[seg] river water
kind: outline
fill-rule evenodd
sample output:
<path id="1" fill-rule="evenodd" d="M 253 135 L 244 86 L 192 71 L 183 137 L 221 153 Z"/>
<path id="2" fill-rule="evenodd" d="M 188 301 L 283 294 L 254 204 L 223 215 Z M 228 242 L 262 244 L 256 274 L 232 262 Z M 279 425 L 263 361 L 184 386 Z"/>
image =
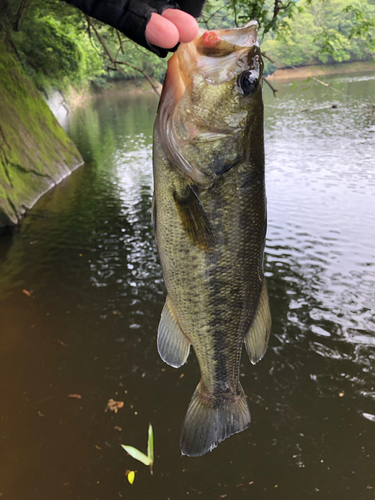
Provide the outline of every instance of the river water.
<path id="1" fill-rule="evenodd" d="M 165 293 L 150 221 L 152 186 L 151 142 L 157 99 L 153 95 L 105 97 L 92 102 L 69 115 L 66 127 L 85 159 L 85 165 L 40 199 L 14 235 L 0 237 L 0 405 L 0 496 L 5 500 L 110 500 L 118 498 L 150 500 L 213 499 L 364 500 L 375 499 L 375 115 L 372 111 L 375 92 L 375 75 L 350 75 L 328 80 L 330 88 L 312 81 L 278 84 L 279 94 L 275 100 L 269 88 L 265 88 L 268 215 L 269 219 L 265 267 L 273 317 L 273 331 L 266 357 L 253 368 L 243 355 L 240 380 L 248 397 L 253 422 L 247 430 L 228 439 L 210 454 L 197 458 L 180 457 L 179 436 L 184 415 L 200 375 L 194 353 L 178 371 L 162 363 L 156 350 L 156 332 Z M 130 444 L 146 452 L 148 422 L 153 424 L 155 436 L 154 475 L 124 452 L 119 443 Z M 109 398 L 124 404 L 117 412 L 106 409 Z M 130 485 L 125 477 L 126 470 L 137 470 L 135 483 Z"/>

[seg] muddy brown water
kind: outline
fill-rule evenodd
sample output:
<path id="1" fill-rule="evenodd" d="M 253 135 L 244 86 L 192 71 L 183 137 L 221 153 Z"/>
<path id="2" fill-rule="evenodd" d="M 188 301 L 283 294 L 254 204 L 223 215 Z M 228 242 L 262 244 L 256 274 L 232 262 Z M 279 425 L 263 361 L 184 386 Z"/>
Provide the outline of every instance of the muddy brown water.
<path id="1" fill-rule="evenodd" d="M 267 252 L 265 266 L 273 319 L 273 331 L 266 357 L 253 368 L 244 354 L 241 366 L 241 382 L 247 395 L 252 417 L 250 429 L 226 440 L 213 452 L 195 459 L 180 456 L 179 435 L 185 412 L 200 375 L 194 353 L 183 368 L 176 370 L 162 363 L 156 351 L 156 331 L 165 293 L 150 221 L 152 187 L 151 136 L 157 101 L 153 96 L 103 98 L 75 111 L 68 119 L 67 128 L 87 163 L 38 201 L 14 235 L 0 237 L 0 495 L 3 500 L 188 499 L 374 500 L 375 494 L 375 116 L 371 111 L 375 93 L 375 74 L 336 77 L 328 80 L 332 88 L 309 82 L 279 84 L 280 94 L 276 100 L 265 87 L 268 218 Z M 154 425 L 155 449 L 154 475 L 124 452 L 119 443 L 134 445 L 146 453 L 147 423 Z M 105 410 L 110 398 L 124 403 L 117 413 Z M 131 486 L 126 479 L 125 470 L 137 470 L 135 483 Z"/>

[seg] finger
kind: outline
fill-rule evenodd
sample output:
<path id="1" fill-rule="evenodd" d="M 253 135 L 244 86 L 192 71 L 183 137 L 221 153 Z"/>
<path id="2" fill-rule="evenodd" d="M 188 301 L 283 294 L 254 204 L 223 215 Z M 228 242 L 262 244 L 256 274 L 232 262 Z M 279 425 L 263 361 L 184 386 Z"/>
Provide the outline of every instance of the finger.
<path id="1" fill-rule="evenodd" d="M 179 34 L 179 41 L 184 43 L 188 43 L 194 39 L 198 35 L 199 27 L 197 22 L 195 18 L 183 11 L 175 9 L 168 9 L 163 12 L 162 16 L 170 21 L 177 27 Z"/>
<path id="2" fill-rule="evenodd" d="M 163 48 L 172 48 L 178 43 L 179 39 L 179 33 L 178 29 L 172 22 L 156 13 L 152 13 L 150 20 L 147 25 L 145 33 L 147 41 L 151 44 Z"/>

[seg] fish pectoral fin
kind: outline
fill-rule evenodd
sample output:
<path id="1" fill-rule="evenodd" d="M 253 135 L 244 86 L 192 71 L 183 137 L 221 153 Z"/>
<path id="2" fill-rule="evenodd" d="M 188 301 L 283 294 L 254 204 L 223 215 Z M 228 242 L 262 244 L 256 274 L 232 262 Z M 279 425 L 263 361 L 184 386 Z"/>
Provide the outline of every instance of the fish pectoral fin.
<path id="1" fill-rule="evenodd" d="M 156 224 L 156 200 L 155 191 L 153 194 L 152 201 L 151 217 L 151 221 L 153 228 L 154 234 L 155 240 L 156 238 L 156 229 L 157 231 Z"/>
<path id="2" fill-rule="evenodd" d="M 183 365 L 187 360 L 190 350 L 190 342 L 180 328 L 173 310 L 173 305 L 168 295 L 162 313 L 158 329 L 157 344 L 158 351 L 160 356 L 164 362 L 173 367 L 177 368 Z"/>
<path id="3" fill-rule="evenodd" d="M 185 191 L 179 194 L 176 190 L 173 194 L 180 220 L 183 228 L 190 242 L 205 252 L 209 252 L 213 250 L 215 243 L 213 232 L 204 207 L 196 192 L 195 186 L 188 185 Z"/>
<path id="4" fill-rule="evenodd" d="M 266 350 L 271 329 L 271 314 L 270 312 L 268 295 L 266 285 L 264 281 L 257 309 L 251 326 L 244 340 L 246 350 L 252 364 L 256 364 L 263 356 Z"/>

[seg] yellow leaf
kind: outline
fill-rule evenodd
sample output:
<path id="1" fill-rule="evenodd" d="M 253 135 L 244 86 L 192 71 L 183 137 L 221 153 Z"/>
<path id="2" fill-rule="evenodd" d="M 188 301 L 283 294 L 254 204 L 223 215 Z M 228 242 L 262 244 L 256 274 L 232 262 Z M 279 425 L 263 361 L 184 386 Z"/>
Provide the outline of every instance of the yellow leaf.
<path id="1" fill-rule="evenodd" d="M 128 480 L 130 484 L 134 484 L 133 483 L 135 479 L 135 471 L 130 471 L 127 476 Z"/>

